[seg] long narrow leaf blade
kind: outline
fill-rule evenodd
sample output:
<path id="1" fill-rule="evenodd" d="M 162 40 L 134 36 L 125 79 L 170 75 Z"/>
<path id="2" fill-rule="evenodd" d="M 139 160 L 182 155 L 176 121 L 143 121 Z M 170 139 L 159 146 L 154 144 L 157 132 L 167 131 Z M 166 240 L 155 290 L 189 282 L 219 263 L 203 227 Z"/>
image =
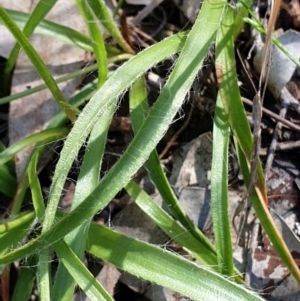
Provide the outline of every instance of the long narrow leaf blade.
<path id="1" fill-rule="evenodd" d="M 101 285 L 91 273 L 84 265 L 82 262 L 63 240 L 54 245 L 56 251 L 62 262 L 65 266 L 69 272 L 76 281 L 80 287 L 92 301 L 113 301 L 113 300 Z M 65 299 L 52 299 L 55 300 L 67 300 Z"/>
<path id="2" fill-rule="evenodd" d="M 107 56 L 106 52 L 103 38 L 99 27 L 90 8 L 87 4 L 85 0 L 76 0 L 77 5 L 83 17 L 89 31 L 91 39 L 93 40 L 93 52 L 96 58 L 98 69 L 98 84 L 97 86 L 99 89 L 106 79 L 108 74 L 108 67 Z"/>
<path id="3" fill-rule="evenodd" d="M 126 237 L 104 227 L 92 224 L 90 229 L 87 250 L 92 254 L 102 259 L 111 263 L 124 270 L 137 276 L 168 288 L 189 297 L 193 300 L 206 301 L 224 300 L 237 301 L 246 300 L 250 301 L 263 300 L 262 298 L 240 285 L 235 284 L 229 280 L 217 274 L 186 260 L 167 251 L 140 241 Z"/>
<path id="4" fill-rule="evenodd" d="M 166 176 L 160 163 L 158 155 L 154 148 L 144 165 L 147 170 L 151 180 L 155 185 L 166 205 L 169 209 L 172 215 L 204 246 L 214 254 L 215 251 L 210 242 L 198 228 L 190 219 L 184 211 L 168 181 Z M 147 94 L 145 87 L 145 80 L 143 77 L 135 83 L 130 91 L 130 109 L 133 129 L 135 134 L 137 133 L 149 111 L 149 107 L 148 103 Z"/>
<path id="5" fill-rule="evenodd" d="M 59 40 L 66 44 L 76 47 L 80 48 L 88 52 L 92 52 L 93 50 L 92 44 L 92 40 L 87 36 L 75 30 L 65 26 L 46 20 L 42 20 L 39 24 L 34 31 L 36 34 L 40 34 L 46 36 Z M 20 28 L 24 28 L 30 17 L 29 14 L 17 11 L 6 9 L 7 12 L 12 19 Z M 3 23 L 1 19 L 0 23 Z"/>
<path id="6" fill-rule="evenodd" d="M 184 34 L 163 41 L 147 49 L 143 52 L 133 58 L 119 68 L 104 84 L 96 94 L 92 98 L 80 115 L 65 143 L 65 145 L 61 153 L 60 159 L 57 165 L 49 195 L 49 201 L 46 214 L 51 214 L 52 218 L 48 222 L 47 229 L 53 223 L 58 202 L 62 187 L 61 184 L 65 182 L 69 168 L 70 168 L 81 146 L 89 134 L 92 128 L 102 114 L 106 112 L 108 107 L 118 98 L 121 93 L 151 66 L 167 57 L 180 49 L 182 40 L 186 40 Z M 117 193 L 116 189 L 121 189 L 128 181 L 121 187 L 114 185 L 114 190 L 110 191 Z M 140 164 L 129 159 L 132 163 Z M 128 172 L 126 168 L 122 172 Z M 119 173 L 119 178 L 123 177 Z M 119 163 L 123 163 L 122 159 Z"/>
<path id="7" fill-rule="evenodd" d="M 130 46 L 125 40 L 122 36 L 121 32 L 120 31 L 116 25 L 108 10 L 107 6 L 103 0 L 87 0 L 87 1 L 91 7 L 95 15 L 98 17 L 102 24 L 119 45 L 123 48 L 123 50 L 129 53 L 134 53 L 133 49 Z"/>
<path id="8" fill-rule="evenodd" d="M 49 139 L 49 138 L 58 139 L 64 136 L 68 133 L 67 129 L 62 127 L 58 127 L 58 128 L 47 129 L 36 134 L 34 134 L 23 139 L 15 143 L 9 147 L 1 153 L 0 154 L 0 165 L 4 164 L 20 151 L 26 147 L 32 144 Z"/>
<path id="9" fill-rule="evenodd" d="M 74 122 L 76 119 L 74 112 L 70 108 L 62 93 L 58 87 L 56 83 L 49 70 L 41 58 L 27 38 L 23 33 L 17 26 L 4 9 L 0 5 L 0 17 L 3 21 L 5 25 L 20 45 L 34 66 L 41 77 L 47 85 L 53 96 L 62 110 L 64 111 L 70 120 Z"/>
<path id="10" fill-rule="evenodd" d="M 149 195 L 140 188 L 135 182 L 131 181 L 125 187 L 125 189 L 130 196 L 135 200 L 135 202 L 156 224 L 158 226 L 172 239 L 182 246 L 189 250 L 194 257 L 203 265 L 210 265 L 214 270 L 214 268 L 218 269 L 217 259 L 215 251 L 213 252 L 204 245 L 202 245 L 187 231 L 181 226 L 173 219 L 162 209 L 157 205 L 154 202 Z"/>
<path id="11" fill-rule="evenodd" d="M 106 143 L 107 135 L 114 111 L 116 106 L 112 105 L 95 125 L 90 136 L 82 164 L 80 168 L 80 173 L 78 177 L 74 198 L 72 204 L 71 211 L 79 205 L 99 183 L 101 165 Z M 76 282 L 69 274 L 66 267 L 61 264 L 60 263 L 56 276 L 52 292 L 52 298 L 55 300 L 72 300 L 73 295 Z M 68 234 L 65 238 L 65 242 L 69 245 L 72 251 L 77 257 L 81 258 L 83 257 L 86 243 L 87 234 L 91 220 L 90 218 L 73 231 Z"/>
<path id="12" fill-rule="evenodd" d="M 232 275 L 234 271 L 233 259 L 232 244 L 230 229 L 230 224 L 228 206 L 228 157 L 229 135 L 229 126 L 227 116 L 225 116 L 220 96 L 218 96 L 215 109 L 213 137 L 213 156 L 212 165 L 211 188 L 211 202 L 214 233 L 217 256 L 218 256 L 218 263 L 222 274 Z"/>
<path id="13" fill-rule="evenodd" d="M 250 128 L 246 116 L 239 91 L 235 66 L 233 38 L 234 34 L 234 26 L 228 30 L 224 29 L 223 35 L 217 44 L 216 51 L 216 56 L 219 56 L 218 64 L 216 67 L 218 82 L 221 87 L 220 92 L 223 102 L 225 114 L 228 116 L 228 120 L 238 146 L 239 160 L 245 182 L 248 187 L 249 183 L 249 169 L 253 144 Z M 300 283 L 300 272 L 285 243 L 277 229 L 274 223 L 267 206 L 268 201 L 265 182 L 261 164 L 262 163 L 258 162 L 258 174 L 257 185 L 251 195 L 251 202 L 260 221 L 276 250 L 297 281 Z M 231 14 L 236 14 L 232 10 Z"/>
<path id="14" fill-rule="evenodd" d="M 28 38 L 33 32 L 35 28 L 39 23 L 46 15 L 52 8 L 57 1 L 58 0 L 50 0 L 46 3 L 42 0 L 40 0 L 31 14 L 23 30 L 24 35 Z M 5 77 L 4 83 L 7 85 L 10 74 L 12 71 L 18 57 L 22 44 L 18 43 L 17 42 L 11 52 L 10 57 L 9 57 L 4 71 Z"/>

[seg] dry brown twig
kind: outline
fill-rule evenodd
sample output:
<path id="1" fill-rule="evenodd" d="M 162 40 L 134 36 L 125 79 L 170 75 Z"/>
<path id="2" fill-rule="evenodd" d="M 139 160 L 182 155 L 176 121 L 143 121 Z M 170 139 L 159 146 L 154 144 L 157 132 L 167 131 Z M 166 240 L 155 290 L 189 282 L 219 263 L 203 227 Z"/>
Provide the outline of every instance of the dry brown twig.
<path id="1" fill-rule="evenodd" d="M 279 11 L 280 10 L 281 0 L 275 0 L 272 7 L 270 16 L 267 28 L 267 33 L 263 50 L 261 75 L 260 77 L 258 90 L 253 100 L 252 112 L 253 124 L 253 147 L 251 155 L 250 164 L 250 180 L 248 188 L 247 193 L 244 200 L 244 213 L 248 205 L 250 196 L 257 183 L 257 177 L 259 157 L 260 150 L 261 144 L 261 127 L 262 109 L 263 101 L 267 85 L 269 70 L 271 62 L 272 38 L 272 34 Z M 245 213 L 241 223 L 240 230 L 242 230 L 246 221 L 247 217 Z M 238 242 L 240 237 L 241 231 L 237 234 L 236 245 Z"/>
<path id="2" fill-rule="evenodd" d="M 267 109 L 262 107 L 262 113 L 268 116 L 278 122 L 282 123 L 282 125 L 291 130 L 293 130 L 300 133 L 300 126 L 299 126 L 292 122 L 271 111 Z M 242 101 L 246 104 L 252 107 L 253 103 L 252 101 L 244 97 L 242 97 Z M 284 89 L 286 89 L 285 87 Z"/>
<path id="3" fill-rule="evenodd" d="M 281 0 L 274 0 L 272 8 L 270 17 L 267 28 L 267 32 L 262 58 L 262 69 L 260 78 L 259 83 L 258 91 L 253 100 L 253 104 L 252 113 L 254 125 L 253 130 L 253 137 L 254 141 L 253 148 L 251 156 L 251 163 L 250 170 L 251 174 L 250 181 L 248 189 L 248 198 L 256 185 L 257 179 L 257 170 L 259 159 L 259 155 L 261 140 L 261 127 L 262 109 L 263 101 L 267 85 L 269 70 L 271 62 L 272 40 L 272 34 L 275 24 L 280 8 L 281 4 Z"/>

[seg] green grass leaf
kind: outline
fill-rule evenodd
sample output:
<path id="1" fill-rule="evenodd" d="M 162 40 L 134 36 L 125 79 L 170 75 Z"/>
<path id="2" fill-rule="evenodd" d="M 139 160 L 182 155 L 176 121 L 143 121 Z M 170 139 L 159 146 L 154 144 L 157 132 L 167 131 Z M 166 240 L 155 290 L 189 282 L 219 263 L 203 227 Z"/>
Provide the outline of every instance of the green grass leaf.
<path id="1" fill-rule="evenodd" d="M 34 256 L 29 258 L 26 262 L 24 262 L 20 269 L 17 281 L 15 286 L 14 289 L 11 301 L 28 301 L 32 292 L 33 287 L 35 278 L 36 278 L 36 267 L 37 265 L 36 256 Z"/>
<path id="2" fill-rule="evenodd" d="M 68 45 L 78 48 L 80 48 L 88 52 L 93 52 L 93 43 L 91 38 L 73 29 L 57 23 L 49 21 L 44 19 L 40 21 L 40 22 L 35 29 L 34 33 L 46 36 L 60 41 Z M 30 15 L 22 12 L 6 9 L 7 12 L 12 19 L 20 28 L 24 28 L 30 16 Z M 122 52 L 116 48 L 109 45 L 105 45 L 108 56 L 109 57 L 118 55 Z M 1 19 L 0 18 L 0 23 L 3 23 Z"/>
<path id="3" fill-rule="evenodd" d="M 97 185 L 99 182 L 101 165 L 106 143 L 108 130 L 116 107 L 112 105 L 95 125 L 90 135 L 83 161 L 78 178 L 74 198 L 72 204 L 71 211 L 79 205 L 90 193 Z M 55 300 L 61 300 L 63 301 L 72 300 L 77 278 L 71 278 L 67 268 L 60 263 L 58 269 L 52 291 L 52 298 Z M 79 258 L 83 258 L 86 242 L 87 234 L 91 220 L 91 218 L 84 222 L 73 231 L 68 234 L 65 238 L 66 243 L 70 246 L 73 253 Z"/>
<path id="4" fill-rule="evenodd" d="M 251 156 L 253 145 L 253 141 L 250 128 L 242 102 L 239 90 L 237 79 L 235 61 L 234 46 L 232 37 L 234 36 L 234 27 L 227 24 L 221 28 L 217 37 L 216 55 L 217 59 L 216 70 L 218 83 L 221 88 L 219 92 L 223 103 L 224 110 L 224 114 L 226 114 L 236 142 L 239 161 L 245 183 L 249 187 L 250 175 L 249 167 L 251 166 Z M 300 283 L 300 272 L 286 245 L 276 227 L 271 216 L 267 206 L 268 201 L 266 187 L 261 163 L 259 160 L 258 165 L 257 185 L 250 196 L 251 202 L 260 221 L 262 226 L 270 239 L 276 250 L 297 281 Z M 230 8 L 227 12 L 231 14 L 236 15 Z M 237 14 L 238 19 L 241 16 Z"/>
<path id="5" fill-rule="evenodd" d="M 46 2 L 42 0 L 40 0 L 37 4 L 34 10 L 31 14 L 26 23 L 23 29 L 23 33 L 26 38 L 28 38 L 33 32 L 35 28 L 46 15 L 50 11 L 57 1 L 58 0 L 50 0 Z M 16 37 L 17 42 L 12 50 L 5 67 L 4 74 L 4 88 L 8 84 L 10 76 L 15 64 L 19 54 L 21 48 L 24 47 Z"/>
<path id="6" fill-rule="evenodd" d="M 227 275 L 233 275 L 234 273 L 232 243 L 230 229 L 228 198 L 228 155 L 229 137 L 230 133 L 228 120 L 226 115 L 224 113 L 222 99 L 218 96 L 215 109 L 213 135 L 213 151 L 211 183 L 211 203 L 213 223 L 214 235 L 217 255 L 218 257 L 218 263 L 221 273 Z"/>
<path id="7" fill-rule="evenodd" d="M 180 293 L 194 300 L 204 300 L 208 301 L 223 300 L 234 301 L 249 300 L 253 301 L 258 300 L 262 301 L 263 299 L 241 285 L 236 284 L 218 274 L 211 271 L 206 267 L 197 266 L 197 265 L 168 251 L 128 237 L 117 233 L 104 227 L 92 223 L 89 233 L 87 250 L 95 256 L 115 265 L 121 269 L 144 279 L 163 286 Z"/>
<path id="8" fill-rule="evenodd" d="M 170 185 L 161 165 L 156 150 L 153 150 L 144 165 L 148 172 L 149 176 L 154 184 L 171 213 L 185 228 L 189 232 L 209 251 L 214 254 L 215 250 L 210 242 L 185 213 L 174 192 Z M 142 78 L 134 84 L 130 91 L 130 109 L 133 129 L 135 134 L 136 134 L 142 125 L 149 111 L 148 101 L 145 86 L 144 78 Z"/>
<path id="9" fill-rule="evenodd" d="M 46 65 L 43 61 L 27 38 L 27 37 L 17 26 L 4 9 L 0 5 L 0 17 L 4 23 L 7 28 L 12 34 L 24 51 L 32 63 L 35 67 L 37 71 L 48 87 L 52 94 L 54 98 L 60 107 L 66 114 L 70 120 L 74 122 L 76 119 L 74 112 L 70 108 L 62 93 L 58 87 L 55 81 Z"/>
<path id="10" fill-rule="evenodd" d="M 87 0 L 94 13 L 95 16 L 100 20 L 102 24 L 106 29 L 112 37 L 122 48 L 125 52 L 129 53 L 134 54 L 134 50 L 131 47 L 126 41 L 123 37 L 119 29 L 115 23 L 109 11 L 107 6 L 103 0 Z"/>
<path id="11" fill-rule="evenodd" d="M 89 271 L 82 262 L 76 255 L 68 246 L 63 240 L 54 244 L 55 249 L 62 262 L 79 286 L 86 294 L 90 300 L 95 301 L 114 301 L 110 296 L 96 279 Z M 64 294 L 64 290 L 60 293 L 62 293 L 62 299 L 54 299 L 55 297 L 51 300 L 68 300 Z"/>
<path id="12" fill-rule="evenodd" d="M 6 165 L 1 165 L 0 168 L 0 192 L 7 196 L 12 198 L 14 195 L 17 188 L 17 182 L 15 178 L 10 172 Z"/>
<path id="13" fill-rule="evenodd" d="M 168 236 L 190 252 L 201 264 L 205 265 L 210 266 L 214 269 L 218 269 L 218 264 L 217 260 L 216 253 L 213 247 L 207 248 L 207 246 L 202 244 L 188 231 L 181 226 L 153 201 L 149 195 L 144 191 L 134 182 L 130 181 L 125 187 L 126 192 L 134 199 L 136 204 L 150 217 L 153 222 L 165 232 Z"/>
<path id="14" fill-rule="evenodd" d="M 47 129 L 45 130 L 27 137 L 22 139 L 22 140 L 16 142 L 9 147 L 7 149 L 0 153 L 0 165 L 4 164 L 12 158 L 20 151 L 26 147 L 35 143 L 40 142 L 46 140 L 50 138 L 54 140 L 56 140 L 67 135 L 68 131 L 69 130 L 64 127 L 58 127 L 56 128 Z"/>
<path id="15" fill-rule="evenodd" d="M 92 12 L 89 7 L 85 0 L 76 0 L 77 5 L 83 17 L 89 31 L 91 38 L 93 42 L 93 52 L 96 58 L 97 63 L 98 75 L 98 82 L 97 86 L 99 89 L 106 79 L 108 74 L 108 67 L 107 56 L 104 41 L 100 30 Z"/>

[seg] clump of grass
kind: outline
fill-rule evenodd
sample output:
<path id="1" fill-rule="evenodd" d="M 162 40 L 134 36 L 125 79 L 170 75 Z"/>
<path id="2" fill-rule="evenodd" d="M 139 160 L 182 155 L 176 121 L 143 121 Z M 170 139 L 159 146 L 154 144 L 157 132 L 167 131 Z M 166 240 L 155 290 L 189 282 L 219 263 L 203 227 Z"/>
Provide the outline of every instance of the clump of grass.
<path id="1" fill-rule="evenodd" d="M 113 300 L 84 265 L 81 260 L 84 250 L 128 272 L 171 289 L 196 300 L 216 300 L 222 296 L 222 300 L 263 300 L 258 295 L 241 285 L 243 281 L 240 273 L 234 268 L 227 207 L 228 139 L 231 130 L 235 139 L 240 163 L 246 183 L 249 181 L 249 167 L 252 145 L 252 137 L 238 90 L 234 54 L 234 39 L 243 25 L 243 17 L 247 17 L 249 3 L 234 9 L 225 1 L 204 1 L 192 30 L 174 35 L 136 54 L 123 38 L 102 1 L 75 1 L 86 22 L 90 37 L 65 28 L 42 19 L 55 3 L 44 5 L 42 0 L 30 16 L 0 8 L 0 18 L 5 26 L 12 32 L 16 40 L 26 53 L 63 110 L 52 119 L 46 130 L 17 142 L 0 153 L 0 178 L 4 184 L 1 192 L 15 199 L 12 219 L 4 220 L 0 228 L 1 263 L 4 278 L 11 262 L 25 258 L 24 267 L 37 266 L 36 270 L 21 269 L 13 295 L 13 300 L 27 300 L 35 280 L 38 285 L 40 300 L 72 300 L 75 284 L 79 285 L 91 300 Z M 212 205 L 215 239 L 214 247 L 203 234 L 187 217 L 172 190 L 160 165 L 155 148 L 180 108 L 212 44 L 216 47 L 216 68 L 220 87 L 214 119 L 214 139 L 218 141 L 218 146 L 214 145 L 212 172 Z M 99 75 L 96 81 L 78 93 L 71 103 L 63 97 L 49 71 L 26 37 L 32 33 L 36 27 L 40 32 L 57 37 L 66 42 L 94 52 L 97 62 L 96 67 Z M 197 265 L 158 247 L 137 241 L 91 222 L 93 216 L 107 205 L 123 187 L 126 191 L 160 228 L 189 252 L 198 261 Z M 102 159 L 109 126 L 120 96 L 129 90 L 131 115 L 135 137 L 118 161 L 104 177 L 99 180 Z M 300 282 L 299 272 L 272 222 L 265 204 L 264 180 L 260 169 L 258 186 L 251 196 L 252 201 L 262 224 L 276 249 L 297 280 Z M 45 144 L 65 137 L 65 143 L 56 166 L 47 204 L 45 206 L 36 169 Z M 179 57 L 153 107 L 149 109 L 146 95 L 144 74 L 156 64 L 177 53 Z M 81 147 L 86 142 L 86 150 L 80 169 L 72 208 L 70 214 L 62 214 L 57 208 L 63 185 Z M 152 180 L 178 223 L 154 203 L 150 197 L 130 179 L 143 164 L 146 168 Z M 31 144 L 37 145 L 30 157 L 26 172 L 18 185 L 9 171 L 8 165 L 17 151 Z M 108 77 L 109 61 L 120 58 L 118 50 L 114 52 L 105 43 L 96 24 L 96 15 L 123 51 L 122 59 L 131 58 Z M 24 193 L 30 184 L 34 212 L 20 213 Z M 56 278 L 52 279 L 50 271 L 50 247 L 54 249 L 60 261 Z M 32 224 L 41 223 L 42 230 L 32 240 L 26 240 Z M 12 53 L 6 69 L 6 83 L 17 57 Z M 80 113 L 76 110 L 88 97 L 89 102 Z M 66 118 L 72 121 L 72 128 L 66 127 Z M 13 95 L 1 102 L 13 101 Z M 14 22 L 24 27 L 23 32 Z"/>

